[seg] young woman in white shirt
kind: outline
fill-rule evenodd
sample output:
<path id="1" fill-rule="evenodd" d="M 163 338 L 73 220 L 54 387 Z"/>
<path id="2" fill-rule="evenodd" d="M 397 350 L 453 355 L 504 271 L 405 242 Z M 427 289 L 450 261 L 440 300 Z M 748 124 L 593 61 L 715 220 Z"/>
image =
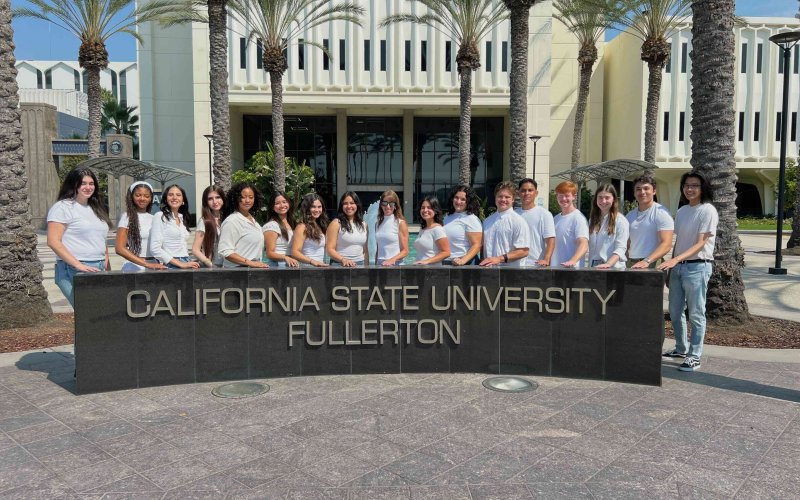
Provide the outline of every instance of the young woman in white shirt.
<path id="1" fill-rule="evenodd" d="M 316 193 L 311 193 L 304 196 L 300 204 L 301 222 L 296 226 L 292 240 L 292 257 L 304 265 L 318 267 L 329 267 L 324 261 L 326 238 L 326 232 L 328 225 L 328 218 L 321 198 Z"/>
<path id="2" fill-rule="evenodd" d="M 122 214 L 118 226 L 115 244 L 115 252 L 126 260 L 122 267 L 122 271 L 137 271 L 145 269 L 157 270 L 167 268 L 156 259 L 149 250 L 148 245 L 153 216 L 150 212 L 153 202 L 153 193 L 152 186 L 144 181 L 138 181 L 131 184 L 126 199 L 126 212 Z"/>
<path id="3" fill-rule="evenodd" d="M 171 269 L 196 269 L 200 267 L 198 262 L 190 260 L 186 241 L 189 234 L 187 224 L 189 213 L 188 201 L 184 189 L 174 183 L 166 189 L 160 205 L 161 213 L 154 216 L 149 243 L 150 250 L 157 259 Z"/>
<path id="4" fill-rule="evenodd" d="M 620 213 L 617 193 L 614 186 L 604 182 L 598 186 L 594 195 L 590 213 L 589 228 L 589 258 L 590 266 L 599 269 L 625 269 L 626 254 L 629 231 L 629 225 L 627 219 Z"/>
<path id="5" fill-rule="evenodd" d="M 246 182 L 241 182 L 233 185 L 229 191 L 223 213 L 223 220 L 220 230 L 218 249 L 219 253 L 224 257 L 223 267 L 236 267 L 269 268 L 267 264 L 261 261 L 264 248 L 264 239 L 260 224 L 256 221 L 255 216 L 260 210 L 263 203 L 263 197 L 255 186 Z"/>
<path id="6" fill-rule="evenodd" d="M 211 185 L 204 190 L 201 197 L 203 205 L 201 212 L 201 218 L 197 224 L 194 241 L 192 248 L 192 254 L 207 268 L 219 267 L 223 266 L 223 259 L 217 250 L 219 239 L 222 211 L 225 201 L 225 194 L 223 189 L 215 185 Z"/>
<path id="7" fill-rule="evenodd" d="M 270 197 L 268 204 L 268 219 L 262 228 L 264 239 L 266 255 L 269 260 L 281 267 L 291 267 L 296 268 L 300 265 L 298 261 L 289 255 L 290 245 L 296 224 L 292 202 L 285 193 L 277 192 Z"/>
<path id="8" fill-rule="evenodd" d="M 443 215 L 438 199 L 434 196 L 428 194 L 420 202 L 418 212 L 422 221 L 420 231 L 414 245 L 417 259 L 415 265 L 439 265 L 450 256 L 450 246 L 446 231 L 442 225 Z"/>
<path id="9" fill-rule="evenodd" d="M 456 266 L 472 264 L 478 264 L 478 257 L 483 241 L 482 223 L 478 217 L 480 210 L 479 198 L 471 187 L 464 185 L 458 185 L 452 190 L 449 202 L 448 215 L 444 217 L 444 226 L 450 246 L 451 256 L 442 263 Z"/>
<path id="10" fill-rule="evenodd" d="M 68 173 L 62 184 L 56 202 L 48 211 L 47 222 L 47 245 L 56 253 L 55 282 L 70 304 L 74 305 L 73 277 L 79 272 L 92 273 L 110 269 L 106 239 L 111 224 L 97 188 L 98 182 L 94 173 L 88 169 L 75 169 Z"/>
<path id="11" fill-rule="evenodd" d="M 362 266 L 369 260 L 367 238 L 368 240 L 367 226 L 363 219 L 363 208 L 359 198 L 355 192 L 349 191 L 342 195 L 337 212 L 337 217 L 331 221 L 326 232 L 326 250 L 331 260 L 331 265 L 340 265 L 344 267 L 353 267 Z"/>
<path id="12" fill-rule="evenodd" d="M 376 225 L 375 236 L 377 246 L 376 253 L 376 265 L 390 266 L 402 264 L 403 260 L 408 254 L 408 226 L 403 216 L 398 195 L 393 190 L 383 192 L 380 199 L 380 208 Z"/>

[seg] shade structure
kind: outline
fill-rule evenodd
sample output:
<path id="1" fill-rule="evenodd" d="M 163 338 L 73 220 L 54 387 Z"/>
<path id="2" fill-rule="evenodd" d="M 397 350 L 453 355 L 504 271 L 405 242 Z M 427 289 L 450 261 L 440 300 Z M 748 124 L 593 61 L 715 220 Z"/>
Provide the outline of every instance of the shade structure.
<path id="1" fill-rule="evenodd" d="M 631 175 L 646 170 L 655 170 L 659 166 L 642 160 L 626 159 L 616 159 L 598 163 L 579 167 L 554 174 L 555 177 L 571 180 L 579 184 L 583 185 L 587 182 L 605 178 L 625 179 Z"/>
<path id="2" fill-rule="evenodd" d="M 105 156 L 86 160 L 78 164 L 77 167 L 82 168 L 87 168 L 96 171 L 104 172 L 118 178 L 124 175 L 130 176 L 136 180 L 154 179 L 160 182 L 162 191 L 166 184 L 176 179 L 186 176 L 193 176 L 193 173 L 182 169 L 161 165 L 155 163 L 128 158 L 114 157 Z"/>

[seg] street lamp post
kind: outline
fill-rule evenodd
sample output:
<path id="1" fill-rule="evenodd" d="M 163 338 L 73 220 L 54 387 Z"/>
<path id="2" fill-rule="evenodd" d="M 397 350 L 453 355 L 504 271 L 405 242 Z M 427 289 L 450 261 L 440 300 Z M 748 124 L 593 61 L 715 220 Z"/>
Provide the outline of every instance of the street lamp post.
<path id="1" fill-rule="evenodd" d="M 535 181 L 536 177 L 536 160 L 537 152 L 536 154 L 537 148 L 536 150 L 538 140 L 540 140 L 543 136 L 535 135 L 530 135 L 529 138 L 533 143 L 533 148 L 534 148 L 533 152 L 532 169 L 532 177 Z"/>
<path id="2" fill-rule="evenodd" d="M 209 185 L 214 185 L 213 179 L 212 156 L 212 152 L 213 134 L 205 134 L 204 136 L 208 142 L 208 155 L 209 177 Z"/>
<path id="3" fill-rule="evenodd" d="M 775 260 L 775 266 L 768 269 L 768 274 L 779 275 L 787 275 L 787 270 L 781 266 L 782 262 L 782 238 L 785 189 L 785 175 L 787 140 L 787 124 L 790 69 L 791 50 L 800 40 L 800 31 L 790 31 L 777 34 L 768 39 L 779 46 L 782 52 L 784 80 L 783 85 L 783 97 L 780 130 L 781 143 L 780 148 L 779 179 L 777 225 Z"/>

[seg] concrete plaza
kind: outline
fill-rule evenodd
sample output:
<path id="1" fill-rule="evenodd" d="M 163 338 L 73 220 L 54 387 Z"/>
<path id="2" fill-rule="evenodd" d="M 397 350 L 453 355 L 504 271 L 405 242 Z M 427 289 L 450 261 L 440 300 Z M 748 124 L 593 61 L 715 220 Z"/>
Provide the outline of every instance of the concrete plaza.
<path id="1" fill-rule="evenodd" d="M 210 393 L 219 383 L 161 387 L 79 396 L 74 395 L 72 346 L 0 355 L 0 498 L 440 498 L 444 499 L 585 498 L 792 498 L 800 491 L 800 351 L 708 350 L 701 371 L 688 374 L 677 371 L 671 359 L 662 363 L 663 387 L 530 376 L 540 387 L 529 393 L 505 394 L 487 390 L 480 384 L 487 374 L 431 374 L 305 377 L 263 380 L 271 391 L 249 399 L 221 399 Z M 800 318 L 800 258 L 785 259 L 789 277 L 762 276 L 771 258 L 753 251 L 769 247 L 769 236 L 746 235 L 748 300 L 755 313 Z M 50 289 L 58 307 L 59 291 Z"/>

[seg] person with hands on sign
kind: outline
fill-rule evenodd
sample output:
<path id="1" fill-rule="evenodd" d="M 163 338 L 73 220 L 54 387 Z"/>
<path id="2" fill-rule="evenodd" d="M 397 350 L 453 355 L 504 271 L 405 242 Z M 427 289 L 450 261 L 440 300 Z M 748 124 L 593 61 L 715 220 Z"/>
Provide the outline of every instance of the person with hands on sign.
<path id="1" fill-rule="evenodd" d="M 504 181 L 498 184 L 495 189 L 495 203 L 498 210 L 484 221 L 484 238 L 483 259 L 479 266 L 493 266 L 497 265 L 513 267 L 521 267 L 529 252 L 529 232 L 527 224 L 522 217 L 513 210 L 513 204 L 516 193 L 516 187 L 512 182 Z"/>

